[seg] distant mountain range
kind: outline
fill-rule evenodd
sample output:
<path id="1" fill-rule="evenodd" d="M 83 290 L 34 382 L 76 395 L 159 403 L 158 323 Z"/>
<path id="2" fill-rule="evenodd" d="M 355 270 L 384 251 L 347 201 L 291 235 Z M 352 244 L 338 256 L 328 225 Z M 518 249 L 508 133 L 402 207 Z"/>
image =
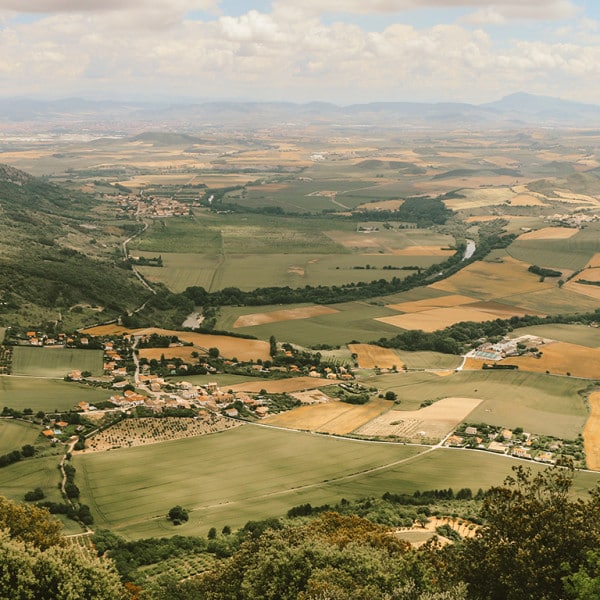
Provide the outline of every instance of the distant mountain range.
<path id="1" fill-rule="evenodd" d="M 600 127 L 600 106 L 517 92 L 494 102 L 479 105 L 447 102 L 436 103 L 382 102 L 341 106 L 323 102 L 299 104 L 284 102 L 209 102 L 180 104 L 106 101 L 92 101 L 75 98 L 47 101 L 16 98 L 0 99 L 0 122 L 17 124 L 27 122 L 44 124 L 58 130 L 74 130 L 88 124 L 110 126 L 115 130 L 152 124 L 153 130 L 158 125 L 167 128 L 174 126 L 192 128 L 203 126 L 248 126 L 256 127 L 289 124 L 318 124 L 344 127 L 377 126 L 442 129 L 461 127 L 475 128 L 539 126 L 562 127 Z"/>

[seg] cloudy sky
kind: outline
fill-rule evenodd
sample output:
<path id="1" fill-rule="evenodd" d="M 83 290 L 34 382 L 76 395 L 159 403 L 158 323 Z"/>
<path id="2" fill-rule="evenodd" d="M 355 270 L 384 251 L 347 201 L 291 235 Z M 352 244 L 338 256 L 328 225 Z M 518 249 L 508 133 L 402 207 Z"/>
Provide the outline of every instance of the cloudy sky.
<path id="1" fill-rule="evenodd" d="M 477 103 L 495 100 L 507 94 L 522 91 L 600 104 L 600 0 L 0 0 L 0 97 L 23 96 L 54 98 L 77 95 L 89 98 L 206 100 L 213 99 L 329 101 L 341 104 L 374 101 L 463 101 Z"/>

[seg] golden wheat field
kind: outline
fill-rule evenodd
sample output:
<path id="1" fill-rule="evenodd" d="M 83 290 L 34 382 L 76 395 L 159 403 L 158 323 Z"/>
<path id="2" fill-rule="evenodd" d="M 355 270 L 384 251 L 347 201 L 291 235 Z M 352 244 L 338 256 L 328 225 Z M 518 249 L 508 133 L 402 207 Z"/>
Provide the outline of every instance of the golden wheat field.
<path id="1" fill-rule="evenodd" d="M 395 352 L 391 349 L 381 347 L 369 344 L 348 344 L 348 348 L 353 354 L 357 354 L 357 360 L 359 367 L 364 368 L 371 369 L 376 367 L 389 369 L 395 367 L 399 369 L 404 365 Z"/>
<path id="2" fill-rule="evenodd" d="M 298 407 L 286 412 L 266 418 L 263 422 L 276 426 L 294 429 L 303 429 L 325 433 L 343 435 L 351 432 L 393 407 L 393 402 L 379 399 L 372 399 L 365 405 L 352 405 L 338 401 Z"/>
<path id="3" fill-rule="evenodd" d="M 529 264 L 504 255 L 502 259 L 492 262 L 476 261 L 447 279 L 435 283 L 428 287 L 452 293 L 469 295 L 484 300 L 490 300 L 554 288 L 555 284 L 547 280 L 542 283 L 538 276 L 528 271 Z"/>
<path id="4" fill-rule="evenodd" d="M 583 431 L 584 445 L 587 467 L 593 470 L 600 471 L 600 392 L 597 391 L 590 394 L 588 401 L 590 409 L 590 414 L 587 420 Z"/>
<path id="5" fill-rule="evenodd" d="M 525 233 L 518 237 L 519 240 L 552 240 L 567 239 L 575 235 L 579 231 L 577 228 L 557 227 L 548 227 Z"/>

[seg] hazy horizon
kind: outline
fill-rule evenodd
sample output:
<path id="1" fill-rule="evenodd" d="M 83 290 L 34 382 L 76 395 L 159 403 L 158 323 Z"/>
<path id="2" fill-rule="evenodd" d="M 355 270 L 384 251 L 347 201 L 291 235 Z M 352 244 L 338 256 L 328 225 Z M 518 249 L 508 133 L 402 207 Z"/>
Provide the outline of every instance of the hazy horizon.
<path id="1" fill-rule="evenodd" d="M 329 102 L 339 105 L 376 102 L 463 102 L 482 105 L 519 91 L 600 105 L 600 5 L 582 0 L 375 0 L 368 2 L 329 0 L 294 2 L 290 0 L 118 0 L 31 0 L 24 9 L 22 0 L 0 0 L 0 86 L 2 97 L 107 99 L 170 102 L 244 101 Z"/>

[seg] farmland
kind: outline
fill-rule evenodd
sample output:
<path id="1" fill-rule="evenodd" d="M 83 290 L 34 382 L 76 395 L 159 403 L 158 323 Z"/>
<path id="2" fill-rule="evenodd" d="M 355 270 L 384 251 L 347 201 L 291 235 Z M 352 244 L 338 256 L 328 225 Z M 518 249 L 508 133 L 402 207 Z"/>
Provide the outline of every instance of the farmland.
<path id="1" fill-rule="evenodd" d="M 16 449 L 20 449 L 23 445 L 28 444 L 33 445 L 40 436 L 40 429 L 38 426 L 15 420 L 0 420 L 0 455 L 5 454 Z"/>
<path id="2" fill-rule="evenodd" d="M 101 375 L 103 371 L 103 359 L 101 350 L 83 350 L 68 348 L 38 348 L 22 346 L 16 346 L 13 351 L 13 374 L 17 375 L 64 378 L 71 370 L 88 371 L 93 375 Z"/>
<path id="3" fill-rule="evenodd" d="M 403 365 L 395 351 L 377 346 L 366 344 L 349 344 L 348 347 L 351 352 L 357 355 L 356 361 L 358 362 L 359 367 L 364 368 L 371 369 L 376 367 L 389 369 L 394 368 L 401 368 Z"/>
<path id="4" fill-rule="evenodd" d="M 75 457 L 75 466 L 83 475 L 82 499 L 91 506 L 97 525 L 107 527 L 129 538 L 172 535 L 173 528 L 164 516 L 171 506 L 179 504 L 190 509 L 190 521 L 177 533 L 205 535 L 209 527 L 240 526 L 248 521 L 284 513 L 289 507 L 309 501 L 313 504 L 380 495 L 387 491 L 411 493 L 418 489 L 430 489 L 433 481 L 442 488 L 484 487 L 501 482 L 508 473 L 513 461 L 479 452 L 439 450 L 419 456 L 417 447 L 374 444 L 248 426 L 216 435 Z M 575 488 L 580 491 L 593 485 L 597 478 L 588 474 L 578 474 Z M 110 477 L 111 487 L 105 485 L 106 477 Z"/>
<path id="5" fill-rule="evenodd" d="M 356 429 L 387 411 L 393 406 L 392 402 L 373 398 L 369 403 L 362 405 L 352 405 L 337 401 L 316 404 L 298 407 L 286 412 L 266 418 L 262 422 L 279 427 L 314 431 L 342 435 L 350 433 Z"/>
<path id="6" fill-rule="evenodd" d="M 47 412 L 61 411 L 73 409 L 79 402 L 84 401 L 92 404 L 106 400 L 109 395 L 106 390 L 91 387 L 75 383 L 49 379 L 22 377 L 0 377 L 0 406 L 5 406 L 19 410 L 29 408 L 36 412 L 41 410 Z"/>

